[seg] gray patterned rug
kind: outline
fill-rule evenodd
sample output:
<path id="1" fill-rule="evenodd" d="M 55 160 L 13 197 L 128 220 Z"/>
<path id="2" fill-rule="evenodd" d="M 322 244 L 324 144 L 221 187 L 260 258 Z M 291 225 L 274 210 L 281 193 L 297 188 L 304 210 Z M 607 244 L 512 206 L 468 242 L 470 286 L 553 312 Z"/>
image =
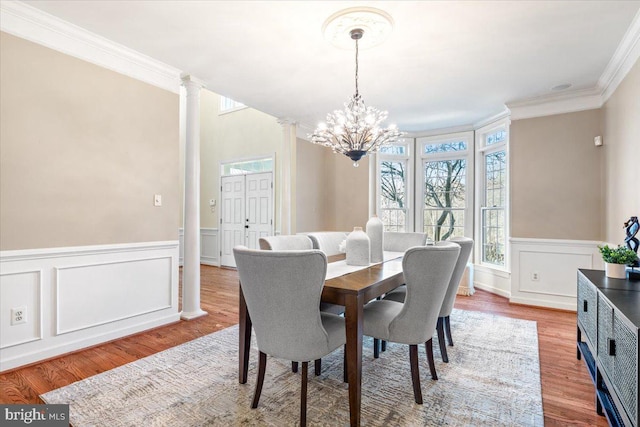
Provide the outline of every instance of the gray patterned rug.
<path id="1" fill-rule="evenodd" d="M 424 405 L 414 404 L 407 346 L 390 343 L 379 359 L 373 360 L 371 339 L 365 338 L 363 350 L 362 424 L 366 426 L 544 426 L 543 418 L 536 323 L 475 312 L 455 310 L 451 317 L 451 325 L 455 346 L 448 348 L 450 363 L 442 363 L 434 337 L 434 349 L 439 381 L 431 381 L 422 345 L 419 357 Z M 240 385 L 237 380 L 238 328 L 234 326 L 50 392 L 41 396 L 46 403 L 69 403 L 71 423 L 74 427 L 95 426 L 278 426 L 298 424 L 300 375 L 291 373 L 289 362 L 268 358 L 264 387 L 258 409 L 250 409 L 256 373 L 257 351 L 252 347 L 248 384 Z M 349 425 L 348 386 L 342 382 L 343 351 L 339 350 L 323 359 L 322 375 L 316 378 L 310 365 L 308 397 L 308 425 L 337 426 Z"/>

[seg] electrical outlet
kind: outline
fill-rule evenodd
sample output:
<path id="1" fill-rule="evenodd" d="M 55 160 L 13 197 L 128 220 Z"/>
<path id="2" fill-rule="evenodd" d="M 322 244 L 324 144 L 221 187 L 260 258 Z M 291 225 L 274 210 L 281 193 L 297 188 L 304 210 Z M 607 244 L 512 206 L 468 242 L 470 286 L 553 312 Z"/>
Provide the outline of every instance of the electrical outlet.
<path id="1" fill-rule="evenodd" d="M 162 197 L 160 194 L 156 194 L 155 196 L 154 194 L 154 206 L 158 207 L 161 206 L 162 206 Z"/>
<path id="2" fill-rule="evenodd" d="M 16 325 L 23 324 L 27 323 L 27 308 L 26 306 L 22 306 L 20 307 L 12 308 L 11 311 L 11 326 Z"/>
<path id="3" fill-rule="evenodd" d="M 534 281 L 539 281 L 539 273 L 537 272 L 533 272 L 531 276 L 531 280 Z"/>

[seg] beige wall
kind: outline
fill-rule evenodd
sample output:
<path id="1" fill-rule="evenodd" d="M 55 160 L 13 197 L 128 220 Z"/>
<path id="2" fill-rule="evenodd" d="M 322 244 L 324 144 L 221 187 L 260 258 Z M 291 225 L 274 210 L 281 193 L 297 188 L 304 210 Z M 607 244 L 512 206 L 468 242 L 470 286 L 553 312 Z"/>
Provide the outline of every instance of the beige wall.
<path id="1" fill-rule="evenodd" d="M 296 159 L 296 228 L 296 232 L 304 232 L 328 230 L 333 230 L 334 202 L 334 175 L 330 170 L 334 156 L 331 150 L 325 147 L 311 143 L 298 138 L 297 142 Z"/>
<path id="2" fill-rule="evenodd" d="M 605 159 L 605 178 L 603 207 L 606 227 L 603 238 L 606 242 L 622 244 L 625 237 L 623 223 L 632 216 L 640 216 L 640 61 L 638 61 L 603 107 L 603 119 L 604 124 L 602 149 Z"/>
<path id="3" fill-rule="evenodd" d="M 180 205 L 178 183 L 179 130 L 178 126 L 179 96 L 175 94 L 2 32 L 0 42 L 0 249 L 5 250 L 171 240 L 178 240 L 178 214 Z M 153 207 L 153 194 L 162 194 L 163 207 Z"/>
<path id="4" fill-rule="evenodd" d="M 333 229 L 341 231 L 352 231 L 354 227 L 359 226 L 364 228 L 368 219 L 369 168 L 369 162 L 370 160 L 368 156 L 359 161 L 359 167 L 354 167 L 353 162 L 345 156 L 336 154 L 332 155 L 333 163 L 332 168 L 334 176 L 334 202 Z"/>
<path id="5" fill-rule="evenodd" d="M 601 114 L 600 109 L 513 121 L 510 128 L 511 218 L 511 237 L 589 240 L 601 240 L 603 236 L 602 194 L 603 170 L 603 150 L 594 145 L 594 136 L 602 135 Z"/>
<path id="6" fill-rule="evenodd" d="M 220 162 L 229 160 L 260 156 L 272 156 L 275 152 L 276 158 L 274 176 L 275 199 L 274 204 L 275 213 L 274 223 L 278 231 L 280 188 L 280 174 L 282 159 L 282 150 L 283 130 L 276 118 L 254 109 L 248 108 L 220 115 L 220 96 L 208 90 L 201 90 L 201 122 L 201 227 L 208 228 L 219 228 L 219 180 Z M 218 205 L 213 213 L 209 206 L 209 199 L 218 199 Z"/>
<path id="7" fill-rule="evenodd" d="M 361 160 L 359 167 L 355 168 L 352 161 L 343 155 L 335 154 L 328 148 L 298 139 L 297 152 L 297 232 L 320 231 L 351 231 L 356 226 L 365 226 L 368 219 L 369 163 L 368 156 Z"/>

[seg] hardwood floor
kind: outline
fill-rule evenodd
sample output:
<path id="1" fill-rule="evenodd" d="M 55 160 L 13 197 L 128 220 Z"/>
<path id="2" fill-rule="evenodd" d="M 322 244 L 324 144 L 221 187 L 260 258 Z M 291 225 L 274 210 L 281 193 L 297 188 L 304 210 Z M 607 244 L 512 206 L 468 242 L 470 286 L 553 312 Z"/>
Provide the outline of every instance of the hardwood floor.
<path id="1" fill-rule="evenodd" d="M 201 305 L 208 315 L 191 321 L 182 321 L 33 365 L 0 374 L 0 403 L 42 403 L 38 395 L 52 390 L 230 326 L 238 322 L 238 287 L 237 273 L 233 270 L 202 266 L 201 273 Z M 541 371 L 542 395 L 546 426 L 608 426 L 606 419 L 595 414 L 594 389 L 583 361 L 577 361 L 575 347 L 576 317 L 574 313 L 509 304 L 505 298 L 479 290 L 471 297 L 457 296 L 456 308 L 486 312 L 510 317 L 537 321 Z"/>

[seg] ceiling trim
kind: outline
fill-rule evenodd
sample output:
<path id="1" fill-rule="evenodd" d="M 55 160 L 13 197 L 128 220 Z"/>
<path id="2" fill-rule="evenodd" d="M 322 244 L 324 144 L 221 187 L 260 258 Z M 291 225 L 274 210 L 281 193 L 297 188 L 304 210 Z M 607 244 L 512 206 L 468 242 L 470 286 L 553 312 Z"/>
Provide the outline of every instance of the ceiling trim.
<path id="1" fill-rule="evenodd" d="M 511 119 L 516 120 L 539 117 L 581 111 L 600 108 L 603 104 L 601 90 L 597 87 L 589 88 L 567 92 L 563 94 L 554 94 L 510 103 L 506 104 L 511 113 Z"/>
<path id="2" fill-rule="evenodd" d="M 638 11 L 617 49 L 598 82 L 598 86 L 602 88 L 603 102 L 606 102 L 614 92 L 636 62 L 640 56 L 640 11 Z"/>
<path id="3" fill-rule="evenodd" d="M 588 88 L 575 90 L 507 103 L 507 107 L 511 112 L 511 119 L 515 120 L 588 110 L 600 108 L 614 92 L 640 57 L 640 11 L 638 11 L 607 66 L 595 86 Z"/>
<path id="4" fill-rule="evenodd" d="M 111 70 L 175 93 L 179 93 L 181 81 L 180 77 L 181 71 L 173 67 L 95 34 L 19 1 L 4 1 L 0 2 L 0 30 Z"/>

